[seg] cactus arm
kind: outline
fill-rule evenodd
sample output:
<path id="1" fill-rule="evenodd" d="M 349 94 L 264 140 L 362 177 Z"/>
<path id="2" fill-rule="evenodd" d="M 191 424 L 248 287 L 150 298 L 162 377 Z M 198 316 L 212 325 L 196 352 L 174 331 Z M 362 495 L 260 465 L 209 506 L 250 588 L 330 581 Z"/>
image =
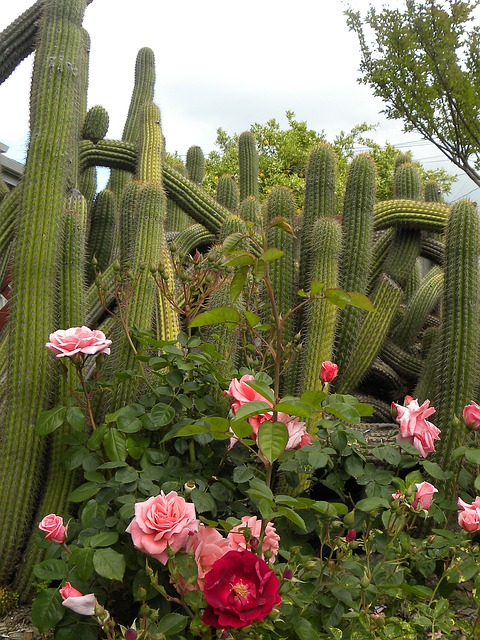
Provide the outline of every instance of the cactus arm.
<path id="1" fill-rule="evenodd" d="M 202 184 L 205 174 L 205 157 L 200 147 L 194 145 L 187 150 L 186 159 L 186 166 L 188 178 L 193 182 L 199 185 Z"/>
<path id="2" fill-rule="evenodd" d="M 217 202 L 232 212 L 237 212 L 239 205 L 239 190 L 232 175 L 222 175 L 219 179 L 216 190 L 216 198 Z"/>
<path id="3" fill-rule="evenodd" d="M 118 222 L 117 215 L 115 197 L 112 191 L 104 189 L 96 195 L 91 211 L 91 218 L 87 244 L 87 261 L 86 268 L 89 283 L 93 282 L 95 278 L 95 274 L 91 263 L 94 256 L 97 262 L 97 270 L 103 272 L 115 257 L 115 252 Z"/>
<path id="4" fill-rule="evenodd" d="M 190 226 L 177 234 L 171 245 L 171 251 L 180 256 L 184 256 L 192 252 L 196 248 L 205 244 L 211 244 L 215 241 L 216 236 L 212 234 L 202 225 L 197 223 Z"/>
<path id="5" fill-rule="evenodd" d="M 406 200 L 394 200 L 377 203 L 374 208 L 374 228 L 377 230 L 384 229 L 390 226 L 400 226 L 411 229 L 428 230 L 442 232 L 446 223 L 450 207 L 444 203 L 421 202 L 417 202 L 405 199 Z"/>
<path id="6" fill-rule="evenodd" d="M 378 353 L 389 330 L 393 318 L 398 308 L 402 293 L 401 287 L 385 274 L 382 274 L 376 289 L 371 296 L 375 311 L 367 313 L 360 327 L 356 342 L 350 359 L 344 370 L 339 372 L 337 387 L 338 393 L 352 393 L 364 376 Z"/>

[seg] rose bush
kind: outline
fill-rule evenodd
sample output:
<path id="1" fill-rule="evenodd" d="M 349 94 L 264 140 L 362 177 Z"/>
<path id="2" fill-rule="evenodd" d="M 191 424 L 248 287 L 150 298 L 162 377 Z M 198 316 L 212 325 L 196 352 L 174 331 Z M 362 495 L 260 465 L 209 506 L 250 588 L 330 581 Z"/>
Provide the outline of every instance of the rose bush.
<path id="1" fill-rule="evenodd" d="M 240 628 L 262 620 L 269 615 L 274 607 L 281 604 L 281 598 L 279 594 L 279 581 L 274 572 L 265 561 L 249 551 L 239 551 L 231 550 L 214 563 L 210 571 L 206 574 L 204 592 L 207 604 L 202 620 L 206 624 L 218 629 Z"/>

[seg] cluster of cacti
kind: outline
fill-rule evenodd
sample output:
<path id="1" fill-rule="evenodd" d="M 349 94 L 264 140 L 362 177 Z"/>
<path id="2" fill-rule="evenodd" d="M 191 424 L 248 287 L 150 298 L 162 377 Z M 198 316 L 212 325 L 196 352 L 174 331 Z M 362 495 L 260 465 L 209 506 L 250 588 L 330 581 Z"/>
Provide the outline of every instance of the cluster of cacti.
<path id="1" fill-rule="evenodd" d="M 250 131 L 239 136 L 238 184 L 232 176 L 219 177 L 216 199 L 201 187 L 206 162 L 200 148 L 191 146 L 184 167 L 166 163 L 159 108 L 153 102 L 155 70 L 153 52 L 143 48 L 137 56 L 134 88 L 122 140 L 105 140 L 109 117 L 101 106 L 92 107 L 87 114 L 88 36 L 81 26 L 88 0 L 40 0 L 2 33 L 0 40 L 0 82 L 32 50 L 36 51 L 31 97 L 31 131 L 24 176 L 15 190 L 7 195 L 0 182 L 0 277 L 11 268 L 13 292 L 9 323 L 1 334 L 1 343 L 0 374 L 3 382 L 0 493 L 0 581 L 9 579 L 26 544 L 28 560 L 17 574 L 18 588 L 27 593 L 35 554 L 28 542 L 36 509 L 63 512 L 73 478 L 61 468 L 61 435 L 51 443 L 47 477 L 40 482 L 44 441 L 35 436 L 34 427 L 38 414 L 67 393 L 44 346 L 51 331 L 73 325 L 102 326 L 103 310 L 97 295 L 97 283 L 111 293 L 118 263 L 126 267 L 133 286 L 128 302 L 128 326 L 155 330 L 158 338 L 175 339 L 181 320 L 151 276 L 159 270 L 170 293 L 176 295 L 172 258 L 217 244 L 234 232 L 257 237 L 279 215 L 297 229 L 295 199 L 285 187 L 274 188 L 264 203 L 259 202 L 259 174 L 256 142 Z M 438 409 L 438 423 L 445 435 L 439 455 L 446 464 L 455 441 L 450 422 L 472 398 L 475 389 L 478 318 L 478 216 L 474 205 L 464 200 L 451 207 L 441 202 L 436 184 L 422 185 L 415 165 L 404 156 L 395 171 L 394 201 L 375 203 L 375 167 L 369 156 L 359 155 L 350 166 L 342 212 L 336 209 L 336 157 L 331 147 L 324 142 L 311 150 L 306 175 L 305 205 L 296 236 L 275 225 L 266 234 L 269 246 L 281 249 L 284 255 L 267 266 L 281 318 L 298 303 L 297 290 L 309 290 L 313 282 L 369 295 L 375 307 L 374 313 L 350 307 L 340 310 L 321 296 L 284 322 L 282 340 L 290 359 L 283 380 L 283 392 L 295 394 L 320 386 L 319 371 L 322 360 L 336 360 L 341 368 L 335 387 L 338 392 L 364 394 L 373 399 L 376 421 L 389 416 L 389 402 L 416 386 L 421 401 L 427 392 Z M 236 328 L 224 327 L 208 333 L 233 363 L 247 363 Z M 135 367 L 135 352 L 127 334 L 119 332 L 109 365 L 112 372 Z M 135 399 L 139 387 L 133 376 L 112 391 L 111 408 Z M 248 301 L 241 295 L 231 302 L 228 286 L 211 296 L 208 305 L 243 307 Z M 96 194 L 95 166 L 110 167 L 108 188 Z M 265 290 L 259 290 L 254 309 L 267 321 L 271 310 Z M 249 242 L 238 246 L 251 250 Z"/>

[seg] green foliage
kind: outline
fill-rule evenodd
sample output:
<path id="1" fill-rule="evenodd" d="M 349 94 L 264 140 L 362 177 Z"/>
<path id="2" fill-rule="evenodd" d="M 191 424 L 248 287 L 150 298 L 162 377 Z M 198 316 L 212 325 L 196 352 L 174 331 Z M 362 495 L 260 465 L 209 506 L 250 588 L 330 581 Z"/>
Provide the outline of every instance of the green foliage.
<path id="1" fill-rule="evenodd" d="M 405 131 L 415 130 L 432 143 L 475 182 L 479 185 L 478 160 L 478 141 L 480 136 L 478 113 L 480 97 L 472 78 L 478 75 L 479 44 L 477 27 L 473 23 L 478 1 L 445 3 L 438 1 L 409 0 L 404 9 L 384 7 L 377 9 L 372 6 L 364 18 L 351 8 L 346 11 L 349 27 L 358 35 L 362 57 L 361 65 L 362 79 L 384 103 L 387 117 L 404 121 Z"/>

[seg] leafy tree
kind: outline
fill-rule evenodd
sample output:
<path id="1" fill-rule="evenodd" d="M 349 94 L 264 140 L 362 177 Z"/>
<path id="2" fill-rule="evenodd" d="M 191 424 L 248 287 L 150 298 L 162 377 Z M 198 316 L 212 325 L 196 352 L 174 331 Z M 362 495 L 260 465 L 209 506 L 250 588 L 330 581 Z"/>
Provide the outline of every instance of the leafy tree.
<path id="1" fill-rule="evenodd" d="M 321 141 L 326 141 L 326 134 L 309 129 L 306 122 L 296 120 L 293 111 L 287 111 L 288 128 L 283 130 L 275 119 L 269 120 L 266 124 L 254 123 L 250 130 L 256 137 L 259 162 L 260 198 L 264 198 L 274 186 L 286 186 L 294 192 L 299 210 L 303 207 L 305 171 L 309 152 L 314 145 Z M 378 173 L 377 198 L 383 200 L 391 198 L 395 160 L 402 152 L 390 144 L 382 146 L 365 136 L 375 128 L 365 123 L 354 126 L 350 132 L 340 131 L 331 143 L 337 154 L 337 197 L 339 203 L 343 202 L 343 192 L 348 165 L 360 148 L 371 155 L 376 162 Z M 220 127 L 217 131 L 216 145 L 219 150 L 212 151 L 208 156 L 206 162 L 206 173 L 203 186 L 214 193 L 219 176 L 226 174 L 236 175 L 238 168 L 238 134 L 229 135 Z M 425 171 L 419 166 L 425 180 L 435 179 L 444 193 L 448 195 L 455 178 L 442 170 Z"/>
<path id="2" fill-rule="evenodd" d="M 473 23 L 475 9 L 479 6 L 480 0 L 463 1 L 459 0 L 407 0 L 404 10 L 383 7 L 378 11 L 372 6 L 364 18 L 350 8 L 346 11 L 349 27 L 358 35 L 361 51 L 361 65 L 362 81 L 373 89 L 375 95 L 381 97 L 386 106 L 384 111 L 388 118 L 405 120 L 405 131 L 417 130 L 476 183 L 480 186 L 480 87 L 478 81 L 480 69 L 480 30 Z M 373 41 L 368 43 L 367 38 L 371 32 Z"/>

